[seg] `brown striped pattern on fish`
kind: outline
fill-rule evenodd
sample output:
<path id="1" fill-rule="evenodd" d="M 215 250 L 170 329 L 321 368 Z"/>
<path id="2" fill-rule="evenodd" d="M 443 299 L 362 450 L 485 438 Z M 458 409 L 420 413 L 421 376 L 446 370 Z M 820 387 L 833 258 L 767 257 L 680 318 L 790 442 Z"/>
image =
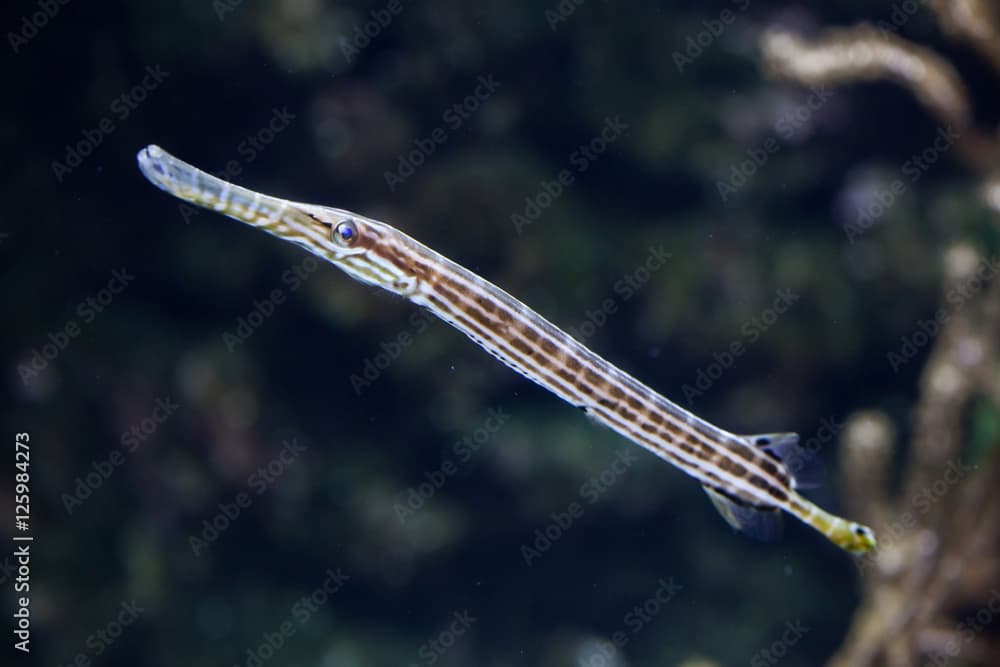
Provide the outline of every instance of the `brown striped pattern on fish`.
<path id="1" fill-rule="evenodd" d="M 152 145 L 139 153 L 140 169 L 155 185 L 186 201 L 216 210 L 301 246 L 336 265 L 352 277 L 403 296 L 445 320 L 511 368 L 579 408 L 591 417 L 686 472 L 704 485 L 727 521 L 743 529 L 756 516 L 773 515 L 776 509 L 786 510 L 820 531 L 845 550 L 858 553 L 870 550 L 876 543 L 870 529 L 824 511 L 795 492 L 795 481 L 773 451 L 755 445 L 754 437 L 733 435 L 686 411 L 598 355 L 508 293 L 387 224 L 343 210 L 274 198 L 228 183 L 188 165 Z"/>

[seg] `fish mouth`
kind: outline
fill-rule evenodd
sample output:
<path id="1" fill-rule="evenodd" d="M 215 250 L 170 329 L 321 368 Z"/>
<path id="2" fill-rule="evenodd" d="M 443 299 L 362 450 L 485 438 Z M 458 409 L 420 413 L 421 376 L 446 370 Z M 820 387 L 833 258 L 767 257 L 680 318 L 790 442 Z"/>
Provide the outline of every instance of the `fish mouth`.
<path id="1" fill-rule="evenodd" d="M 168 184 L 176 181 L 172 177 L 168 164 L 169 154 L 157 145 L 151 144 L 141 149 L 137 154 L 137 161 L 140 170 L 147 179 L 162 190 L 169 191 Z"/>
<path id="2" fill-rule="evenodd" d="M 208 208 L 212 207 L 204 203 L 203 181 L 220 180 L 177 158 L 155 144 L 151 144 L 138 151 L 136 156 L 139 168 L 143 175 L 154 185 L 167 193 L 189 202 Z"/>

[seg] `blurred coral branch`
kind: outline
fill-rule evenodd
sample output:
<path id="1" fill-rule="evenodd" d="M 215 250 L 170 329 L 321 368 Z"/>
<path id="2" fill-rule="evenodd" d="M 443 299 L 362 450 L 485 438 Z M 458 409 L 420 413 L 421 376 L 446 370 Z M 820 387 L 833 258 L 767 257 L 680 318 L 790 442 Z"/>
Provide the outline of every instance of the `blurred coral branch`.
<path id="1" fill-rule="evenodd" d="M 986 202 L 995 212 L 1000 213 L 1000 175 L 994 175 L 984 183 L 982 190 L 982 197 Z"/>
<path id="2" fill-rule="evenodd" d="M 937 15 L 943 29 L 950 37 L 967 42 L 983 56 L 1000 74 L 1000 19 L 997 8 L 994 4 L 985 0 L 932 0 L 930 5 Z"/>
<path id="3" fill-rule="evenodd" d="M 959 241 L 943 253 L 944 283 L 935 331 L 925 332 L 934 345 L 921 375 L 919 399 L 914 413 L 913 432 L 899 484 L 892 484 L 897 437 L 890 419 L 877 411 L 852 415 L 843 436 L 840 478 L 845 502 L 855 517 L 874 526 L 881 542 L 876 552 L 858 561 L 864 597 L 846 640 L 829 664 L 833 667 L 904 667 L 961 655 L 966 664 L 995 665 L 1000 649 L 995 630 L 968 621 L 968 614 L 1000 605 L 1000 462 L 997 443 L 992 441 L 973 466 L 968 446 L 974 439 L 972 416 L 981 404 L 1000 416 L 1000 280 L 996 279 L 997 258 L 984 257 L 973 245 Z M 766 32 L 762 44 L 764 67 L 772 75 L 805 85 L 832 85 L 881 80 L 892 81 L 908 89 L 939 122 L 963 130 L 965 147 L 958 155 L 984 184 L 978 192 L 989 207 L 1000 213 L 1000 179 L 995 172 L 999 152 L 996 131 L 978 134 L 971 126 L 970 95 L 953 66 L 935 53 L 868 25 L 832 31 L 810 42 L 784 31 Z M 931 2 L 942 27 L 950 36 L 969 43 L 1000 71 L 1000 35 L 995 10 L 980 0 L 936 1 Z"/>
<path id="4" fill-rule="evenodd" d="M 951 127 L 961 135 L 957 148 L 958 154 L 969 168 L 979 172 L 995 169 L 1000 160 L 1000 136 L 996 130 L 983 132 L 974 128 L 968 90 L 953 66 L 935 52 L 867 24 L 850 28 L 829 30 L 822 37 L 809 41 L 784 30 L 771 29 L 762 36 L 762 54 L 764 69 L 773 77 L 811 86 L 851 84 L 861 82 L 887 81 L 895 83 L 910 91 L 942 127 Z"/>
<path id="5" fill-rule="evenodd" d="M 1000 335 L 1000 281 L 994 281 L 991 288 L 959 307 L 943 326 L 921 378 L 921 393 L 900 493 L 890 497 L 888 471 L 895 439 L 887 418 L 879 413 L 862 413 L 851 418 L 843 440 L 841 481 L 845 499 L 860 518 L 870 522 L 880 536 L 880 548 L 872 555 L 859 561 L 865 598 L 845 643 L 829 664 L 833 667 L 902 666 L 921 664 L 920 658 L 961 655 L 971 664 L 989 665 L 989 637 L 960 632 L 963 613 L 986 606 L 1000 579 L 1000 458 L 995 452 L 977 466 L 971 466 L 962 448 L 969 438 L 966 422 L 970 407 L 978 400 L 986 400 L 1000 413 L 1000 356 L 996 345 Z M 985 263 L 969 246 L 957 246 L 945 254 L 947 284 L 944 291 L 968 289 L 971 273 Z"/>
<path id="6" fill-rule="evenodd" d="M 785 31 L 769 31 L 763 38 L 764 64 L 771 74 L 810 85 L 833 85 L 863 81 L 890 80 L 909 89 L 941 123 L 963 129 L 969 125 L 971 116 L 967 90 L 953 67 L 945 60 L 930 50 L 920 47 L 889 33 L 883 33 L 867 24 L 853 28 L 829 31 L 822 39 L 809 42 Z"/>

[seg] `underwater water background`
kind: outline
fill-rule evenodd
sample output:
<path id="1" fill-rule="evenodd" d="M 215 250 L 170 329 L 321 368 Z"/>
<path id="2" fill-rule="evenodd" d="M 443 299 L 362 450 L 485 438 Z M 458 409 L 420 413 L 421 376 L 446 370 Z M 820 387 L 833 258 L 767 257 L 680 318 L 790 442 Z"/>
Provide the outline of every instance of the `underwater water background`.
<path id="1" fill-rule="evenodd" d="M 269 194 L 356 211 L 392 224 L 510 292 L 670 399 L 733 433 L 795 431 L 818 446 L 828 482 L 809 496 L 832 512 L 843 508 L 837 479 L 838 435 L 852 412 L 881 409 L 905 438 L 928 346 L 896 364 L 888 356 L 938 305 L 944 239 L 959 236 L 996 250 L 996 227 L 962 167 L 945 150 L 860 235 L 848 233 L 860 204 L 937 137 L 940 127 L 905 90 L 885 83 L 813 90 L 767 77 L 760 67 L 759 35 L 773 24 L 804 30 L 891 19 L 893 4 L 859 2 L 548 2 L 188 0 L 179 2 L 14 3 L 5 14 L 3 135 L 8 164 L 0 229 L 4 314 L 3 438 L 29 431 L 32 444 L 32 651 L 9 664 L 198 665 L 546 665 L 819 665 L 837 650 L 859 603 L 861 574 L 853 559 L 792 518 L 778 543 L 758 543 L 736 534 L 721 520 L 695 481 L 509 370 L 450 327 L 277 239 L 211 212 L 187 208 L 150 185 L 137 170 L 135 152 L 152 142 L 205 170 Z M 996 78 L 974 55 L 944 38 L 923 7 L 898 30 L 946 55 L 966 75 L 979 119 L 995 123 L 1000 107 Z M 0 507 L 13 516 L 13 457 L 4 457 Z M 99 639 L 117 619 L 121 636 Z M 3 599 L 14 605 L 6 568 Z"/>

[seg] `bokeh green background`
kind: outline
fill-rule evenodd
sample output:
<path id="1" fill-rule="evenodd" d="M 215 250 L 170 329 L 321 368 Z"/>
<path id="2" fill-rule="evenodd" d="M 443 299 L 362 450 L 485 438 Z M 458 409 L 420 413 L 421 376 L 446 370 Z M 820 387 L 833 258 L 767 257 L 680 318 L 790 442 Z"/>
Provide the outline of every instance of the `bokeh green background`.
<path id="1" fill-rule="evenodd" d="M 319 266 L 294 291 L 283 276 L 308 257 L 290 245 L 207 211 L 190 215 L 139 175 L 134 153 L 152 142 L 211 172 L 238 164 L 236 182 L 271 194 L 346 208 L 387 221 L 502 286 L 560 325 L 579 328 L 609 298 L 615 310 L 587 341 L 599 352 L 678 402 L 733 432 L 798 431 L 807 439 L 859 409 L 883 408 L 906 434 L 923 354 L 894 372 L 886 357 L 936 307 L 944 243 L 961 237 L 991 248 L 997 243 L 967 174 L 946 154 L 865 233 L 852 241 L 844 229 L 911 155 L 933 142 L 937 126 L 906 93 L 885 84 L 847 88 L 828 96 L 769 80 L 760 72 L 758 39 L 771 24 L 801 29 L 890 19 L 891 4 L 857 2 L 567 2 L 557 24 L 558 2 L 407 2 L 348 59 L 343 45 L 393 3 L 236 0 L 229 2 L 69 2 L 23 45 L 5 42 L 2 122 L 5 162 L 0 258 L 5 299 L 3 434 L 30 431 L 33 449 L 33 663 L 67 665 L 80 654 L 104 665 L 243 665 L 287 621 L 295 631 L 264 665 L 673 665 L 700 656 L 724 665 L 758 664 L 791 625 L 808 630 L 783 650 L 780 665 L 817 665 L 840 644 L 857 601 L 857 571 L 850 558 L 795 521 L 778 544 L 759 544 L 731 533 L 693 481 L 506 369 L 446 325 L 417 318 L 412 306 Z M 941 49 L 967 76 L 983 120 L 997 115 L 996 82 L 971 54 L 942 40 L 929 15 L 917 13 L 903 34 Z M 397 505 L 455 454 L 454 445 L 487 425 L 491 409 L 510 417 L 419 509 L 401 520 Z M 384 175 L 439 126 L 447 137 L 404 182 L 390 188 Z M 575 501 L 584 512 L 528 567 L 521 550 Z M 189 540 L 241 492 L 252 502 L 196 556 Z M 575 180 L 521 230 L 511 220 L 564 168 Z M 302 624 L 294 606 L 339 568 L 350 579 Z M 136 276 L 94 319 L 83 322 L 77 305 L 105 289 L 116 269 Z M 145 611 L 98 657 L 91 638 L 133 600 Z M 581 172 L 570 160 L 615 117 L 628 128 Z M 661 245 L 671 256 L 628 300 L 615 287 Z M 276 288 L 283 302 L 238 346 L 224 340 Z M 412 336 L 374 382 L 356 391 L 350 380 L 404 333 Z M 737 341 L 746 349 L 693 403 L 684 392 Z M 72 320 L 81 328 L 54 360 L 24 377 L 32 356 Z M 491 75 L 500 86 L 455 128 L 443 116 Z M 258 496 L 251 474 L 276 460 L 290 439 L 305 447 Z M 724 200 L 717 186 L 767 141 L 775 150 Z M 750 342 L 746 329 L 771 306 L 779 290 L 792 290 L 799 300 Z M 105 119 L 112 129 L 69 174 L 52 170 Z M 66 497 L 117 450 L 123 463 L 68 510 Z M 153 416 L 159 398 L 179 406 L 131 449 L 122 437 Z M 258 151 L 243 143 L 270 123 L 276 108 L 295 116 Z M 428 649 L 459 612 L 475 618 L 447 650 Z M 681 588 L 639 624 L 631 611 L 657 594 L 663 580 Z M 10 5 L 4 29 L 18 34 L 39 4 Z M 3 516 L 12 516 L 11 458 L 4 461 Z M 136 99 L 133 89 L 157 65 L 167 76 Z M 833 479 L 813 496 L 827 508 L 839 507 Z M 612 482 L 595 497 L 584 484 L 603 473 Z M 620 475 L 612 467 L 622 450 L 637 456 Z M 620 631 L 629 642 L 611 653 L 601 645 Z M 835 466 L 836 439 L 825 439 L 820 454 Z M 724 9 L 734 18 L 711 34 Z"/>

